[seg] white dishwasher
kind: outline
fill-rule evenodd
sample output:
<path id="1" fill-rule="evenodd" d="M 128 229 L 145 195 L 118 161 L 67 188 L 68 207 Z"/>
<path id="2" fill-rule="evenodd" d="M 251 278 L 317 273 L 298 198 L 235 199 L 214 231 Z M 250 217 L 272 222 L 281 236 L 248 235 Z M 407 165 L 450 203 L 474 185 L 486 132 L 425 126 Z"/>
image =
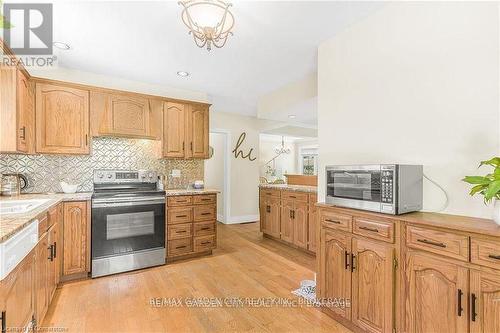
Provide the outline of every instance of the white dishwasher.
<path id="1" fill-rule="evenodd" d="M 38 240 L 38 220 L 34 220 L 26 227 L 4 242 L 0 244 L 0 280 L 3 280 L 26 256 L 36 245 Z"/>

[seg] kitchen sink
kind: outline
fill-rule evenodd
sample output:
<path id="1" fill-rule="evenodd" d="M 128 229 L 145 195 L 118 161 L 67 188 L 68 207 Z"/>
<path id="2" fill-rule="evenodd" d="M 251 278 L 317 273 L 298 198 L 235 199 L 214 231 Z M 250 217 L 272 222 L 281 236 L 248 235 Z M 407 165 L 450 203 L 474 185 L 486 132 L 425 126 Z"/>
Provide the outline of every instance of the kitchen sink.
<path id="1" fill-rule="evenodd" d="M 51 199 L 34 199 L 30 200 L 14 200 L 0 201 L 0 214 L 16 214 L 27 213 L 48 202 Z"/>

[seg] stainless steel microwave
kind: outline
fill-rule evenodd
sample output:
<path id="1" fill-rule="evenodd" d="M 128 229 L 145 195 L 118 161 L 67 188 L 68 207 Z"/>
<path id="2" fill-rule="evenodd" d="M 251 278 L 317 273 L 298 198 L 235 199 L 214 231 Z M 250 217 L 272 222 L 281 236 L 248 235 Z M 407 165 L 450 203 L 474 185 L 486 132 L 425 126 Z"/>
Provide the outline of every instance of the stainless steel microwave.
<path id="1" fill-rule="evenodd" d="M 326 203 L 339 206 L 384 213 L 396 215 L 421 210 L 423 202 L 423 165 L 416 165 L 385 164 L 381 165 L 346 165 L 330 166 L 326 167 Z"/>

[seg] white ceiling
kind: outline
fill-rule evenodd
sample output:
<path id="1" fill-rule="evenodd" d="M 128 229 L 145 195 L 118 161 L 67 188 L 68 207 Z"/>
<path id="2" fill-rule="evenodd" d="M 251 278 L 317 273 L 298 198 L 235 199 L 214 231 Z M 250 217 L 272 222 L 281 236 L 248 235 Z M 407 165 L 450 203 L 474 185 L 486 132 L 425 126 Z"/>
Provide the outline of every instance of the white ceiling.
<path id="1" fill-rule="evenodd" d="M 206 50 L 197 48 L 180 18 L 181 8 L 176 1 L 77 1 L 55 1 L 54 6 L 54 40 L 70 43 L 72 50 L 59 53 L 59 66 L 153 84 L 165 85 L 207 92 L 213 104 L 212 110 L 252 115 L 256 115 L 258 97 L 315 71 L 317 66 L 317 48 L 320 43 L 380 7 L 381 3 L 348 1 L 340 2 L 282 1 L 278 2 L 260 1 L 234 1 L 233 11 L 236 21 L 234 34 L 223 49 L 213 49 L 210 53 Z M 181 78 L 175 74 L 179 70 L 191 72 L 191 77 Z"/>

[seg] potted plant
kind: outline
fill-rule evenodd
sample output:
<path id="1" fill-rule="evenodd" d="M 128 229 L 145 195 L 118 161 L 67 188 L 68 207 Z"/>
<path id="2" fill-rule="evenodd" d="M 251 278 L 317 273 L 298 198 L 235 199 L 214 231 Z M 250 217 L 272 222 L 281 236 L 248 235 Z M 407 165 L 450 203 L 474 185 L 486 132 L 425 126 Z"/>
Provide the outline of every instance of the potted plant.
<path id="1" fill-rule="evenodd" d="M 479 193 L 484 196 L 484 201 L 486 205 L 494 201 L 494 211 L 493 218 L 496 223 L 500 226 L 500 157 L 495 157 L 491 159 L 486 161 L 481 161 L 479 167 L 485 165 L 490 166 L 494 168 L 493 172 L 488 174 L 484 176 L 467 176 L 462 180 L 468 183 L 474 185 L 470 191 L 470 195 L 472 196 Z"/>

